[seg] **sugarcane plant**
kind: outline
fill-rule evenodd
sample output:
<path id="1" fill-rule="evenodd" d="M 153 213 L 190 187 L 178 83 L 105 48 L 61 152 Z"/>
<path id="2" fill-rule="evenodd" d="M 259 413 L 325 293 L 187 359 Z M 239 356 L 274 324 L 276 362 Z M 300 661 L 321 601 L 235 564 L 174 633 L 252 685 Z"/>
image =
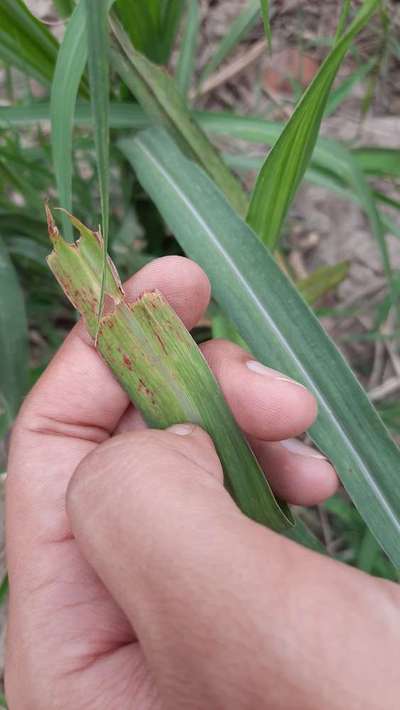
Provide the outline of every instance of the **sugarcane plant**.
<path id="1" fill-rule="evenodd" d="M 246 515 L 316 549 L 319 544 L 286 505 L 275 499 L 250 447 L 233 418 L 217 384 L 194 341 L 159 292 L 146 293 L 133 304 L 127 302 L 118 273 L 108 254 L 115 243 L 110 214 L 110 128 L 113 158 L 117 155 L 126 177 L 140 185 L 185 253 L 201 265 L 210 279 L 216 306 L 211 316 L 213 331 L 243 343 L 261 362 L 278 369 L 306 385 L 318 400 L 319 415 L 309 434 L 334 465 L 346 489 L 372 533 L 396 567 L 400 567 L 400 496 L 397 483 L 400 461 L 398 449 L 359 383 L 307 304 L 344 278 L 348 266 L 342 263 L 319 270 L 297 288 L 281 268 L 280 240 L 288 212 L 303 178 L 321 183 L 361 205 L 380 250 L 389 307 L 398 311 L 398 282 L 391 266 L 385 235 L 397 227 L 379 207 L 387 198 L 369 184 L 368 177 L 374 158 L 318 136 L 322 119 L 341 99 L 349 85 L 331 89 L 344 58 L 359 33 L 382 6 L 381 0 L 364 0 L 350 19 L 351 2 L 344 2 L 332 47 L 284 126 L 263 119 L 194 111 L 191 104 L 195 41 L 199 25 L 197 2 L 149 0 L 148 4 L 131 0 L 62 0 L 60 10 L 68 19 L 62 45 L 31 14 L 22 0 L 4 0 L 0 9 L 3 58 L 29 70 L 32 77 L 50 89 L 50 100 L 20 108 L 0 108 L 0 125 L 29 125 L 50 118 L 52 155 L 58 198 L 61 234 L 48 207 L 47 220 L 53 251 L 47 262 L 70 301 L 82 315 L 95 346 L 150 426 L 162 428 L 186 420 L 202 425 L 212 436 L 224 468 L 226 485 Z M 273 146 L 260 167 L 253 191 L 250 196 L 208 136 L 222 133 Z M 101 209 L 100 220 L 91 200 L 84 208 L 75 198 L 86 192 L 74 189 L 74 126 L 92 126 Z M 269 2 L 251 0 L 202 74 L 197 90 L 248 28 L 261 18 L 270 43 Z M 176 41 L 178 24 L 183 28 L 175 78 L 163 68 Z M 23 393 L 9 394 L 6 385 L 7 423 L 12 421 Z M 91 224 L 101 223 L 101 229 L 91 230 L 70 213 L 80 210 Z M 396 156 L 392 155 L 392 173 L 398 175 Z M 79 241 L 73 243 L 73 229 L 79 230 Z M 12 360 L 8 358 L 9 373 L 14 372 Z"/>

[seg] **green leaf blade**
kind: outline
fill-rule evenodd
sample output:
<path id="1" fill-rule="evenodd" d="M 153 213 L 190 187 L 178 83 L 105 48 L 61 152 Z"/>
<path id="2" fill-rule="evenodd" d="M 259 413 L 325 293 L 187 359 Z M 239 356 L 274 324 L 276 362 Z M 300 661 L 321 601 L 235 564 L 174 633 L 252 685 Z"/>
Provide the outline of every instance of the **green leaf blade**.
<path id="1" fill-rule="evenodd" d="M 260 0 L 264 27 L 265 34 L 267 38 L 268 42 L 269 49 L 271 50 L 272 42 L 272 35 L 270 21 L 270 4 L 269 0 Z"/>
<path id="2" fill-rule="evenodd" d="M 244 339 L 261 362 L 278 369 L 303 383 L 316 396 L 319 406 L 319 417 L 310 432 L 319 447 L 331 461 L 367 524 L 396 565 L 400 567 L 400 496 L 398 482 L 400 463 L 399 451 L 342 356 L 325 333 L 317 320 L 252 231 L 235 214 L 216 187 L 199 168 L 185 159 L 173 143 L 163 131 L 153 129 L 140 134 L 133 140 L 120 141 L 120 148 L 135 168 L 140 181 L 157 205 L 166 221 L 187 254 L 203 267 L 211 280 L 214 296 L 224 310 L 235 323 Z"/>
<path id="3" fill-rule="evenodd" d="M 6 424 L 10 426 L 16 414 L 26 390 L 28 363 L 28 331 L 23 294 L 16 273 L 5 246 L 0 237 L 0 360 L 1 364 L 0 371 L 0 414 L 5 415 Z"/>
<path id="4" fill-rule="evenodd" d="M 187 107 L 174 82 L 163 69 L 155 65 L 134 49 L 124 29 L 115 17 L 112 17 L 112 27 L 117 41 L 111 49 L 111 64 L 138 100 L 152 124 L 165 126 L 187 155 L 198 161 L 225 193 L 238 212 L 242 214 L 246 213 L 248 202 L 247 197 L 239 182 L 225 164 L 214 147 L 198 125 Z"/>
<path id="5" fill-rule="evenodd" d="M 30 76 L 36 79 L 43 84 L 48 85 L 51 81 L 57 54 L 58 43 L 47 27 L 32 15 L 23 0 L 2 0 L 0 8 L 0 57 Z"/>
<path id="6" fill-rule="evenodd" d="M 108 26 L 109 0 L 86 0 L 86 24 L 90 83 L 97 169 L 99 185 L 102 221 L 102 234 L 104 242 L 104 257 L 102 273 L 102 289 L 99 307 L 99 318 L 102 313 L 104 300 L 104 290 L 106 274 L 106 261 L 108 250 L 109 216 L 109 186 L 110 182 L 109 159 L 110 150 L 109 141 L 109 73 Z"/>
<path id="7" fill-rule="evenodd" d="M 128 302 L 113 264 L 107 259 L 105 291 L 113 304 L 113 311 L 100 319 L 100 329 L 97 328 L 97 314 L 101 296 L 99 267 L 103 262 L 104 245 L 101 238 L 72 217 L 73 224 L 79 229 L 81 236 L 76 244 L 69 244 L 61 238 L 48 210 L 49 232 L 54 249 L 48 259 L 49 266 L 68 297 L 83 316 L 89 332 L 95 339 L 96 346 L 115 376 L 151 426 L 161 428 L 188 421 L 201 425 L 213 438 L 223 466 L 229 488 L 246 514 L 278 531 L 282 531 L 292 526 L 293 522 L 287 506 L 278 504 L 253 453 L 235 421 L 220 389 L 200 350 L 176 314 L 159 292 L 147 292 L 132 304 Z"/>
<path id="8" fill-rule="evenodd" d="M 186 21 L 186 26 L 181 45 L 179 58 L 176 73 L 176 82 L 182 96 L 187 97 L 194 72 L 196 56 L 197 40 L 200 22 L 200 17 L 198 0 L 189 0 L 188 5 Z"/>
<path id="9" fill-rule="evenodd" d="M 87 60 L 87 44 L 85 34 L 85 8 L 82 1 L 74 11 L 68 23 L 64 38 L 58 54 L 51 91 L 50 110 L 52 155 L 60 206 L 69 211 L 72 211 L 72 162 L 73 128 L 76 101 L 81 80 Z M 63 213 L 63 231 L 66 239 L 72 242 L 72 229 L 69 221 Z"/>
<path id="10" fill-rule="evenodd" d="M 319 129 L 333 81 L 344 57 L 357 33 L 364 27 L 377 8 L 380 0 L 365 0 L 362 7 L 346 33 L 339 40 L 323 63 L 316 76 L 304 94 L 279 138 L 268 155 L 258 177 L 251 200 L 247 217 L 249 224 L 265 243 L 273 249 L 277 246 L 285 217 L 310 160 L 317 140 Z"/>

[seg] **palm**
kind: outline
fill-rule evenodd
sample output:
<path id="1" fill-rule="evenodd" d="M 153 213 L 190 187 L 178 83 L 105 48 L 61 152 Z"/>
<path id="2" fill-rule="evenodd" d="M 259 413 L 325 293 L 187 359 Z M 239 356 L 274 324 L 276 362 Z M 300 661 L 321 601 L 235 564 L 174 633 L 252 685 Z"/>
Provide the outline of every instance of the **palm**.
<path id="1" fill-rule="evenodd" d="M 47 587 L 41 589 L 41 605 L 46 612 L 42 620 L 41 636 L 50 658 L 57 658 L 57 666 L 48 666 L 47 688 L 58 688 L 57 693 L 69 698 L 70 706 L 77 710 L 91 708 L 111 708 L 153 710 L 160 707 L 157 701 L 154 688 L 149 677 L 141 649 L 129 624 L 103 585 L 81 556 L 74 540 L 66 540 L 54 544 L 55 563 L 53 570 L 54 577 Z"/>

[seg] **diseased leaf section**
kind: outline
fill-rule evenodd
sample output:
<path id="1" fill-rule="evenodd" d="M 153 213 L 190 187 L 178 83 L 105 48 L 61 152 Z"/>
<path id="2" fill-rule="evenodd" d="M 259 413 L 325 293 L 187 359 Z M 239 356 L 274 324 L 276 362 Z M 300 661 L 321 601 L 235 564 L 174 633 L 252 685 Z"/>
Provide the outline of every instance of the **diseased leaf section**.
<path id="1" fill-rule="evenodd" d="M 218 385 L 201 352 L 181 321 L 159 292 L 146 293 L 133 304 L 127 302 L 115 268 L 111 261 L 107 259 L 105 312 L 97 332 L 97 314 L 101 290 L 100 277 L 103 260 L 103 244 L 101 238 L 71 216 L 71 220 L 82 236 L 76 244 L 67 243 L 61 238 L 48 209 L 48 226 L 54 249 L 48 260 L 49 265 L 67 296 L 84 317 L 89 332 L 93 338 L 97 335 L 96 346 L 118 380 L 152 427 L 161 428 L 188 421 L 201 425 L 212 437 L 224 469 L 227 485 L 242 510 L 253 519 L 278 531 L 283 531 L 294 524 L 289 509 L 285 504 L 278 504 L 253 453 L 237 425 Z"/>

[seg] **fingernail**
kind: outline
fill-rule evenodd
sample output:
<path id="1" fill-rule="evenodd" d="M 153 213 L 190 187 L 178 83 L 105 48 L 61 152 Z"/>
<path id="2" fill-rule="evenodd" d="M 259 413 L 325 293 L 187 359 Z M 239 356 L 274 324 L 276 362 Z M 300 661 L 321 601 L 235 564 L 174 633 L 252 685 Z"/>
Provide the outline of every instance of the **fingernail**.
<path id="1" fill-rule="evenodd" d="M 292 453 L 296 455 L 300 455 L 305 457 L 317 459 L 322 460 L 327 460 L 325 456 L 314 449 L 311 448 L 300 441 L 296 439 L 288 439 L 278 443 Z"/>
<path id="2" fill-rule="evenodd" d="M 276 380 L 290 383 L 306 389 L 302 384 L 284 375 L 273 369 L 268 367 L 257 361 L 251 360 L 246 362 L 246 367 L 253 372 L 262 375 L 267 375 L 274 378 Z"/>
<path id="3" fill-rule="evenodd" d="M 170 432 L 180 436 L 185 436 L 191 434 L 194 430 L 194 426 L 191 424 L 176 424 L 166 429 Z"/>

